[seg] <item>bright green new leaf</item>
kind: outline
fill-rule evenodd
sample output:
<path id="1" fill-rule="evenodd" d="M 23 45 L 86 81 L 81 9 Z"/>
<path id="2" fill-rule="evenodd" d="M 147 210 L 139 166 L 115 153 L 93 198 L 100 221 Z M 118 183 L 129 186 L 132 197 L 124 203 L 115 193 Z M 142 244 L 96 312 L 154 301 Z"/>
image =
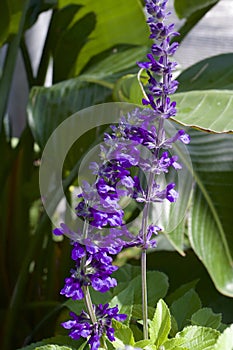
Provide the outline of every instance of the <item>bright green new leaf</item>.
<path id="1" fill-rule="evenodd" d="M 127 326 L 126 325 L 114 320 L 113 321 L 113 326 L 115 330 L 114 336 L 116 340 L 112 343 L 115 348 L 118 349 L 123 345 L 124 347 L 124 344 L 130 345 L 134 345 L 135 342 L 132 330 Z"/>
<path id="2" fill-rule="evenodd" d="M 222 316 L 221 314 L 217 314 L 212 311 L 212 309 L 208 308 L 203 308 L 199 310 L 192 315 L 191 320 L 192 325 L 196 325 L 201 326 L 210 327 L 217 330 L 221 323 Z"/>
<path id="3" fill-rule="evenodd" d="M 233 348 L 233 323 L 231 326 L 226 329 L 225 330 L 219 337 L 217 341 L 215 346 L 214 346 L 213 350 L 232 350 Z"/>
<path id="4" fill-rule="evenodd" d="M 193 313 L 197 311 L 201 307 L 201 303 L 200 299 L 198 295 L 194 289 L 191 289 L 187 292 L 181 297 L 172 303 L 170 310 L 172 314 L 175 318 L 177 322 L 179 330 L 181 330 L 184 326 L 188 324 L 190 320 Z"/>
<path id="5" fill-rule="evenodd" d="M 171 318 L 169 310 L 165 302 L 164 302 L 161 298 L 157 304 L 156 310 L 152 321 L 150 322 L 149 327 L 149 332 L 150 338 L 155 345 L 159 346 L 165 342 L 168 338 L 169 333 L 171 328 Z"/>
<path id="6" fill-rule="evenodd" d="M 192 326 L 188 326 L 184 330 L 177 334 L 176 338 L 184 338 L 185 340 L 182 346 L 186 347 L 190 350 L 212 350 L 214 346 L 219 335 L 219 332 L 213 329 L 205 327 Z"/>
<path id="7" fill-rule="evenodd" d="M 151 340 L 141 340 L 137 342 L 134 345 L 134 347 L 138 349 L 138 348 L 148 350 L 157 350 L 157 347 L 156 346 L 152 344 Z"/>
<path id="8" fill-rule="evenodd" d="M 171 338 L 173 339 L 168 339 L 163 345 L 165 350 L 189 350 L 189 349 L 183 346 L 183 345 L 185 341 L 185 339 L 183 338 Z"/>

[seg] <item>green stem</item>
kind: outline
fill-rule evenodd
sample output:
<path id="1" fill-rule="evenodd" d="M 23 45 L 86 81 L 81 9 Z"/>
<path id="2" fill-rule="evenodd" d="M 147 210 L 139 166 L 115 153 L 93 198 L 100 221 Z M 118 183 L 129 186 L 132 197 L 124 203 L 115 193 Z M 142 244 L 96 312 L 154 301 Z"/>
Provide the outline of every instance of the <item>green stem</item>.
<path id="1" fill-rule="evenodd" d="M 94 325 L 97 321 L 95 313 L 92 302 L 88 286 L 84 286 L 83 288 L 84 296 L 85 305 L 89 314 L 91 320 Z"/>
<path id="2" fill-rule="evenodd" d="M 25 21 L 26 15 L 30 0 L 27 0 L 24 6 L 19 26 L 18 33 L 14 36 L 12 40 L 8 45 L 6 57 L 4 63 L 3 73 L 0 82 L 0 97 L 1 95 L 0 104 L 0 134 L 2 129 L 3 121 L 6 112 L 11 85 L 15 66 L 19 47 L 23 32 Z"/>
<path id="3" fill-rule="evenodd" d="M 148 339 L 148 314 L 147 287 L 147 280 L 146 273 L 147 269 L 146 258 L 146 249 L 142 249 L 141 260 L 141 265 L 142 287 L 142 302 L 143 324 L 143 331 L 144 339 Z M 149 213 L 149 207 L 150 203 L 149 201 L 151 193 L 154 178 L 154 174 L 150 172 L 148 183 L 148 191 L 147 198 L 148 200 L 143 211 L 142 224 L 142 234 L 144 242 L 146 242 L 147 236 L 148 217 Z"/>
<path id="4" fill-rule="evenodd" d="M 148 304 L 147 297 L 147 281 L 146 272 L 147 268 L 146 259 L 146 249 L 142 249 L 141 260 L 141 267 L 142 285 L 142 303 L 143 321 L 143 335 L 145 340 L 148 339 L 148 311 L 147 302 Z"/>
<path id="5" fill-rule="evenodd" d="M 83 286 L 84 299 L 85 305 L 89 314 L 91 320 L 94 325 L 97 321 L 90 294 L 88 286 Z M 83 228 L 84 238 L 87 238 L 88 236 L 88 232 L 89 224 L 87 220 L 86 221 L 85 219 Z M 84 275 L 85 274 L 85 270 L 86 256 L 85 256 L 82 258 L 81 265 L 84 271 Z"/>

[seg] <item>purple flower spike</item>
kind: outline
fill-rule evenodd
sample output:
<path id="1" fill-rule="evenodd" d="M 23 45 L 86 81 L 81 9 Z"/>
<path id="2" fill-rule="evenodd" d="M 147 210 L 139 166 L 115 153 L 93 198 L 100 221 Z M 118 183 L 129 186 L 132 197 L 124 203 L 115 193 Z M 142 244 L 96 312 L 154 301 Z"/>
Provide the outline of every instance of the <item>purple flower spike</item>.
<path id="1" fill-rule="evenodd" d="M 109 304 L 99 305 L 93 305 L 95 313 L 96 319 L 96 323 L 92 323 L 89 315 L 83 310 L 79 316 L 72 312 L 69 315 L 73 318 L 70 320 L 62 323 L 62 325 L 65 329 L 69 329 L 70 331 L 69 335 L 72 339 L 77 340 L 81 337 L 88 338 L 88 342 L 91 350 L 98 350 L 100 346 L 100 339 L 105 333 L 110 341 L 114 341 L 114 329 L 112 326 L 112 319 L 122 322 L 126 320 L 127 315 L 118 313 L 118 307 L 109 308 Z"/>
<path id="2" fill-rule="evenodd" d="M 123 242 L 118 250 L 111 247 L 106 247 L 101 248 L 88 242 L 86 246 L 76 242 L 73 245 L 71 256 L 76 263 L 75 269 L 71 269 L 71 277 L 65 279 L 65 284 L 62 290 L 61 289 L 61 294 L 66 296 L 67 298 L 71 298 L 74 300 L 78 300 L 83 299 L 84 296 L 82 288 L 84 286 L 90 286 L 97 291 L 104 293 L 117 285 L 116 279 L 109 276 L 119 268 L 112 265 L 113 258 L 108 254 L 112 252 L 114 253 L 118 252 L 123 246 Z M 108 241 L 106 239 L 106 244 Z"/>

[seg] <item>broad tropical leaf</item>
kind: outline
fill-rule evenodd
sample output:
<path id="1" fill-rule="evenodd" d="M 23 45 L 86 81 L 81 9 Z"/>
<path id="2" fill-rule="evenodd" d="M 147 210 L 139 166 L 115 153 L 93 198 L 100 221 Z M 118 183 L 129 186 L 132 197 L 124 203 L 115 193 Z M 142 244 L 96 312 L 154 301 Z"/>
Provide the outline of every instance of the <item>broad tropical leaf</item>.
<path id="1" fill-rule="evenodd" d="M 233 53 L 228 54 L 223 54 L 211 57 L 203 60 L 193 65 L 182 72 L 178 77 L 179 85 L 178 92 L 183 92 L 197 90 L 205 90 L 214 89 L 233 90 L 233 68 L 232 64 L 233 58 Z"/>
<path id="2" fill-rule="evenodd" d="M 89 37 L 89 40 L 79 55 L 77 62 L 75 74 L 78 74 L 88 62 L 90 58 L 104 51 L 120 44 L 140 45 L 144 45 L 148 43 L 148 29 L 143 11 L 142 5 L 140 1 L 130 0 L 127 1 L 123 0 L 114 1 L 104 0 L 98 0 L 94 1 L 90 0 L 76 0 L 72 2 L 83 6 L 82 10 L 77 15 L 74 20 L 75 21 L 79 18 L 83 17 L 86 13 L 94 12 L 96 16 L 97 21 L 95 29 Z M 59 0 L 59 9 L 69 4 L 69 0 Z"/>
<path id="3" fill-rule="evenodd" d="M 198 132 L 192 132 L 192 141 L 189 148 L 194 168 L 194 177 L 197 183 L 194 194 L 189 225 L 189 237 L 192 247 L 197 255 L 206 267 L 217 289 L 222 293 L 229 296 L 233 296 L 233 238 L 232 234 L 233 220 L 232 213 L 233 191 L 233 135 L 214 135 Z"/>
<path id="4" fill-rule="evenodd" d="M 233 90 L 206 90 L 204 91 L 192 91 L 181 93 L 176 93 L 174 99 L 177 101 L 178 111 L 176 118 L 174 118 L 177 122 L 183 124 L 181 125 L 189 126 L 206 131 L 217 133 L 233 133 Z"/>

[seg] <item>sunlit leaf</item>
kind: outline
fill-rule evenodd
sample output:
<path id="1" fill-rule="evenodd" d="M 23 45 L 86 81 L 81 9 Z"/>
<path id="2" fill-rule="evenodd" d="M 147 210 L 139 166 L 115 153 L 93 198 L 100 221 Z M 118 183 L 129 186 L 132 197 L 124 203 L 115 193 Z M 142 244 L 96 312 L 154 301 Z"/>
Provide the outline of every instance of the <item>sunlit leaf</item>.
<path id="1" fill-rule="evenodd" d="M 79 73 L 87 63 L 90 58 L 108 49 L 120 44 L 141 45 L 147 44 L 148 40 L 148 28 L 140 1 L 130 0 L 125 1 L 125 0 L 112 1 L 106 0 L 98 0 L 94 1 L 90 0 L 76 0 L 72 2 L 83 6 L 84 5 L 82 9 L 74 20 L 75 21 L 90 12 L 94 12 L 97 19 L 95 30 L 91 33 L 90 38 L 78 57 L 75 74 Z M 61 8 L 69 4 L 69 0 L 59 0 L 59 7 Z"/>
<path id="2" fill-rule="evenodd" d="M 184 338 L 184 341 L 182 345 L 183 346 L 193 350 L 208 350 L 212 349 L 213 345 L 215 345 L 217 339 L 219 335 L 219 332 L 213 329 L 205 327 L 192 326 L 188 326 L 184 330 L 177 334 L 176 338 Z"/>
<path id="3" fill-rule="evenodd" d="M 233 325 L 232 325 L 226 329 L 225 330 L 219 337 L 216 344 L 213 349 L 216 350 L 229 350 L 233 349 Z"/>
<path id="4" fill-rule="evenodd" d="M 171 328 L 171 317 L 170 312 L 165 302 L 164 302 L 161 298 L 157 304 L 155 313 L 153 318 L 149 325 L 149 330 L 150 338 L 155 345 L 159 346 L 165 342 L 168 338 L 169 333 Z"/>

